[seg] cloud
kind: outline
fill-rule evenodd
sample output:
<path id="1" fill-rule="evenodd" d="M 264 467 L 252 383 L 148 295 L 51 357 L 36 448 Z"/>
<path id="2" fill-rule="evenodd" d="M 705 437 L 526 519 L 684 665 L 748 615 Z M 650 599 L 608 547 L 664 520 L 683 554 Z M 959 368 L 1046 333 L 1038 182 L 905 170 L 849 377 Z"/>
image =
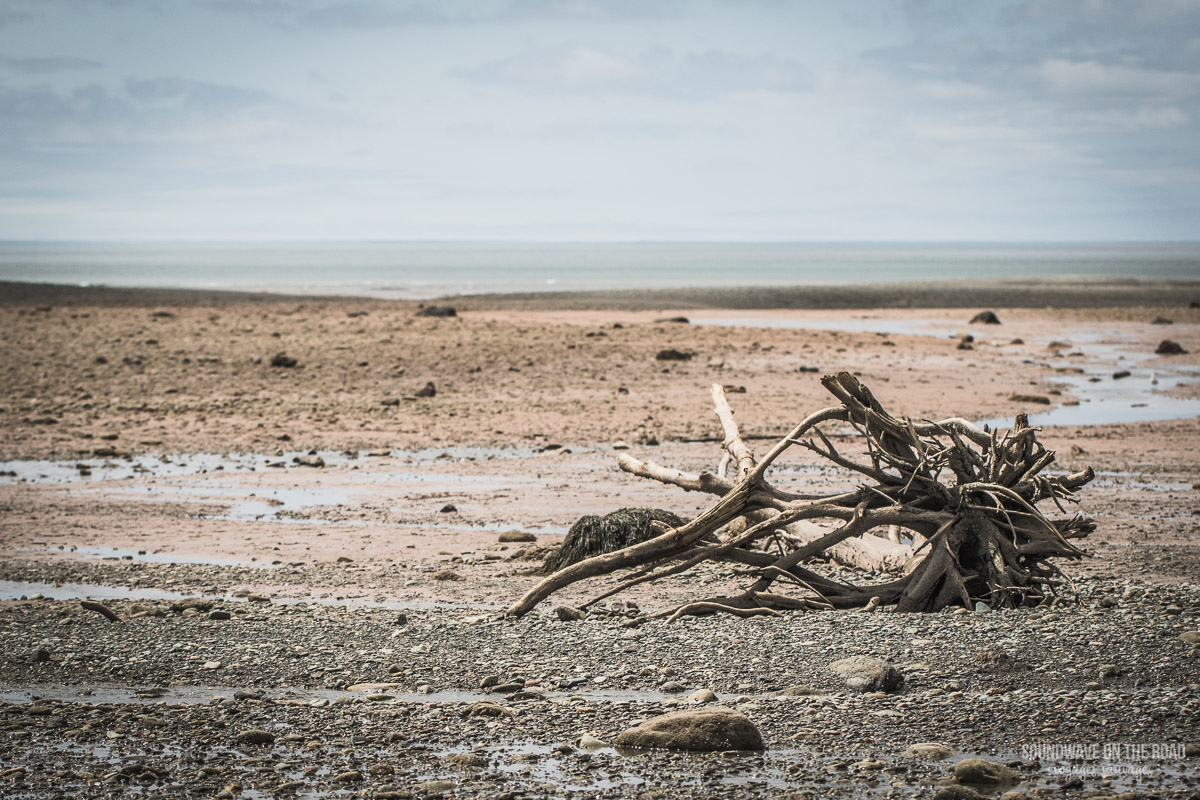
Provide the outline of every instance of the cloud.
<path id="1" fill-rule="evenodd" d="M 812 79 L 805 67 L 795 60 L 769 55 L 750 56 L 713 50 L 679 56 L 664 48 L 648 50 L 629 57 L 587 46 L 529 49 L 515 55 L 455 72 L 456 77 L 479 83 L 507 86 L 533 92 L 582 92 L 689 97 L 699 98 L 751 92 L 803 92 L 812 88 Z"/>
<path id="2" fill-rule="evenodd" d="M 1109 95 L 1170 97 L 1185 96 L 1200 94 L 1200 74 L 1174 71 L 1167 71 L 1115 64 L 1104 64 L 1093 60 L 1075 61 L 1052 57 L 1041 64 L 1039 72 L 1047 87 L 1056 92 L 1090 95 Z"/>
<path id="3" fill-rule="evenodd" d="M 167 77 L 150 79 L 129 79 L 116 89 L 93 83 L 61 91 L 42 86 L 16 88 L 0 84 L 0 141 L 37 147 L 59 143 L 76 143 L 147 140 L 165 137 L 188 138 L 229 135 L 247 115 L 263 111 L 277 114 L 287 106 L 269 93 L 247 88 Z"/>
<path id="4" fill-rule="evenodd" d="M 0 56 L 0 67 L 28 75 L 38 75 L 87 70 L 101 68 L 102 64 L 93 60 L 70 57 L 45 57 L 13 58 Z"/>
<path id="5" fill-rule="evenodd" d="M 542 21 L 625 22 L 674 16 L 681 7 L 680 0 L 550 0 L 512 0 L 506 3 L 494 0 L 481 4 L 422 2 L 394 3 L 377 0 L 206 0 L 207 8 L 226 13 L 249 16 L 289 29 L 370 29 L 430 25 L 518 24 Z"/>

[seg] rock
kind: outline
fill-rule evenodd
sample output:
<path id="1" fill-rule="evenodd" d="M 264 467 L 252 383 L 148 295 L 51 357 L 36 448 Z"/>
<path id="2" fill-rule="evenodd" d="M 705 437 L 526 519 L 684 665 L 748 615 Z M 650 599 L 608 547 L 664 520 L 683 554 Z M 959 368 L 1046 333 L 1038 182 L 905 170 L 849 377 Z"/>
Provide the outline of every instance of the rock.
<path id="1" fill-rule="evenodd" d="M 690 360 L 694 357 L 694 353 L 686 352 L 670 348 L 661 350 L 656 354 L 655 359 L 659 361 L 685 361 Z"/>
<path id="2" fill-rule="evenodd" d="M 676 693 L 684 691 L 686 687 L 681 683 L 677 681 L 666 681 L 659 687 L 663 692 L 670 693 Z"/>
<path id="3" fill-rule="evenodd" d="M 216 609 L 208 613 L 208 619 L 216 621 L 223 621 L 231 619 L 231 614 L 229 611 Z"/>
<path id="4" fill-rule="evenodd" d="M 1120 676 L 1123 672 L 1122 668 L 1118 665 L 1114 664 L 1104 664 L 1099 667 L 1098 671 L 1101 678 L 1112 678 Z"/>
<path id="5" fill-rule="evenodd" d="M 714 692 L 708 689 L 699 689 L 687 696 L 687 700 L 692 703 L 701 704 L 706 703 L 717 702 L 718 699 Z"/>
<path id="6" fill-rule="evenodd" d="M 499 535 L 498 540 L 501 543 L 532 542 L 536 542 L 537 538 L 535 534 L 517 530 L 510 530 Z"/>
<path id="7" fill-rule="evenodd" d="M 797 685 L 784 689 L 779 693 L 783 696 L 791 696 L 795 697 L 802 696 L 809 696 L 822 694 L 821 690 L 808 685 Z"/>
<path id="8" fill-rule="evenodd" d="M 334 776 L 333 781 L 339 783 L 358 782 L 363 780 L 363 776 L 362 773 L 356 770 L 345 771 Z"/>
<path id="9" fill-rule="evenodd" d="M 293 457 L 293 463 L 301 466 L 305 466 L 317 468 L 322 468 L 326 465 L 325 462 L 321 456 L 305 455 Z"/>
<path id="10" fill-rule="evenodd" d="M 461 581 L 466 579 L 463 576 L 449 569 L 445 569 L 435 573 L 431 576 L 433 581 Z"/>
<path id="11" fill-rule="evenodd" d="M 44 647 L 37 647 L 32 650 L 30 658 L 32 662 L 39 663 L 48 662 L 51 657 L 50 651 Z"/>
<path id="12" fill-rule="evenodd" d="M 1200 757 L 1200 743 L 1186 743 L 1184 749 L 1184 755 L 1188 758 L 1195 758 Z"/>
<path id="13" fill-rule="evenodd" d="M 1132 373 L 1128 370 L 1119 370 L 1114 372 L 1111 376 L 1113 380 L 1119 380 L 1130 377 Z"/>
<path id="14" fill-rule="evenodd" d="M 967 786 L 947 786 L 940 789 L 932 795 L 932 800 L 984 800 L 986 796 Z"/>
<path id="15" fill-rule="evenodd" d="M 989 310 L 980 312 L 973 316 L 968 324 L 987 324 L 996 325 L 1001 324 L 997 315 L 992 311 Z"/>
<path id="16" fill-rule="evenodd" d="M 732 750 L 760 751 L 765 749 L 761 733 L 748 717 L 734 710 L 718 706 L 673 712 L 643 722 L 617 736 L 614 743 L 620 747 L 675 750 L 701 752 Z"/>
<path id="17" fill-rule="evenodd" d="M 275 740 L 274 736 L 271 732 L 260 729 L 249 729 L 241 732 L 236 735 L 236 740 L 239 744 L 260 745 L 273 744 Z"/>
<path id="18" fill-rule="evenodd" d="M 431 398 L 436 396 L 437 392 L 435 384 L 431 381 L 428 381 L 425 386 L 420 389 L 415 393 L 415 397 L 422 398 Z"/>
<path id="19" fill-rule="evenodd" d="M 463 768 L 485 768 L 488 764 L 488 760 L 486 756 L 476 753 L 450 753 L 444 757 L 445 761 L 455 766 Z"/>
<path id="20" fill-rule="evenodd" d="M 986 603 L 981 601 L 977 601 L 974 606 L 975 613 L 987 613 L 992 610 L 990 606 Z"/>
<path id="21" fill-rule="evenodd" d="M 1151 324 L 1158 325 L 1169 325 L 1174 324 L 1171 319 L 1160 316 L 1156 316 Z"/>
<path id="22" fill-rule="evenodd" d="M 655 322 L 657 323 L 690 324 L 690 320 L 686 317 L 682 316 L 657 319 Z"/>
<path id="23" fill-rule="evenodd" d="M 446 780 L 436 780 L 426 782 L 416 783 L 411 786 L 412 791 L 420 795 L 428 796 L 439 795 L 451 792 L 456 788 L 456 784 L 452 781 Z"/>
<path id="24" fill-rule="evenodd" d="M 1200 631 L 1187 631 L 1179 635 L 1178 640 L 1186 644 L 1200 644 Z"/>
<path id="25" fill-rule="evenodd" d="M 561 546 L 545 559 L 542 572 L 550 573 L 598 554 L 610 552 L 651 539 L 659 535 L 653 523 L 657 522 L 670 527 L 677 527 L 683 524 L 682 518 L 666 510 L 645 508 L 621 508 L 604 516 L 588 515 L 582 517 L 573 524 Z"/>
<path id="26" fill-rule="evenodd" d="M 297 359 L 289 356 L 285 352 L 281 352 L 273 356 L 269 363 L 271 367 L 280 368 L 292 368 L 296 367 L 298 363 Z"/>
<path id="27" fill-rule="evenodd" d="M 1178 343 L 1171 340 L 1163 340 L 1156 349 L 1155 353 L 1159 355 L 1176 355 L 1189 353 Z"/>
<path id="28" fill-rule="evenodd" d="M 446 504 L 439 509 L 439 513 L 456 513 L 458 510 L 456 505 L 452 504 Z"/>
<path id="29" fill-rule="evenodd" d="M 1013 402 L 1032 404 L 1051 405 L 1050 397 L 1040 395 L 1024 394 L 1018 393 L 1010 395 L 1008 399 Z"/>
<path id="30" fill-rule="evenodd" d="M 414 316 L 423 317 L 432 317 L 439 318 L 456 317 L 457 313 L 456 308 L 448 306 L 442 306 L 432 305 L 419 309 Z"/>
<path id="31" fill-rule="evenodd" d="M 612 747 L 611 743 L 589 734 L 585 734 L 577 741 L 577 746 L 582 752 L 589 753 Z"/>
<path id="32" fill-rule="evenodd" d="M 559 620 L 566 622 L 569 621 L 578 621 L 582 620 L 588 616 L 586 612 L 576 608 L 568 606 L 556 606 L 554 611 Z"/>
<path id="33" fill-rule="evenodd" d="M 500 675 L 493 674 L 483 678 L 479 685 L 481 689 L 487 689 L 496 686 L 500 683 Z"/>
<path id="34" fill-rule="evenodd" d="M 503 706 L 491 700 L 479 700 L 467 706 L 460 712 L 462 716 L 467 718 L 484 717 L 512 716 L 511 712 Z"/>
<path id="35" fill-rule="evenodd" d="M 948 747 L 939 743 L 931 742 L 917 743 L 909 746 L 905 751 L 905 755 L 913 758 L 917 758 L 930 761 L 935 761 L 945 759 L 953 755 L 953 751 Z"/>
<path id="36" fill-rule="evenodd" d="M 892 691 L 903 686 L 903 677 L 895 667 L 882 659 L 866 656 L 855 656 L 830 663 L 829 668 L 839 675 L 848 688 L 859 692 Z"/>
<path id="37" fill-rule="evenodd" d="M 1016 783 L 1019 779 L 1019 775 L 1014 771 L 1005 765 L 979 758 L 968 758 L 957 763 L 954 768 L 954 777 L 960 783 L 964 784 L 994 786 Z"/>

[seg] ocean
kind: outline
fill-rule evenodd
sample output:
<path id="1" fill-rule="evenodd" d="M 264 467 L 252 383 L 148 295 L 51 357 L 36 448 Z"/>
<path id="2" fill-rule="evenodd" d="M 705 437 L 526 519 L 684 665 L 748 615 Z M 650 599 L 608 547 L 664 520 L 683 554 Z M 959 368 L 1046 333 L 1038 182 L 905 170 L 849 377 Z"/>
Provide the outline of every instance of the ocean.
<path id="1" fill-rule="evenodd" d="M 1062 244 L 860 244 L 742 243 L 517 244 L 501 243 L 193 243 L 165 244 L 55 243 L 0 243 L 0 280 L 126 287 L 193 288 L 369 296 L 400 299 L 424 299 L 457 294 L 737 286 L 786 286 L 984 278 L 1063 277 L 1200 279 L 1200 243 Z"/>

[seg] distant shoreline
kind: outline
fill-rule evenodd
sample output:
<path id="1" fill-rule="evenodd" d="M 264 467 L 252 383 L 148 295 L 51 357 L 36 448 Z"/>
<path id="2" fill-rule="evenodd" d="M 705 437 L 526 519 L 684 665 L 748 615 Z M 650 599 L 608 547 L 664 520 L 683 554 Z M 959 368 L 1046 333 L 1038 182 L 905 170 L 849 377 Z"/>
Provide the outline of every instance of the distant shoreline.
<path id="1" fill-rule="evenodd" d="M 999 307 L 1003 308 L 1090 308 L 1152 306 L 1185 306 L 1200 301 L 1200 280 L 1086 277 L 1064 278 L 985 280 L 974 279 L 896 282 L 868 284 L 716 287 L 558 292 L 529 292 L 457 295 L 424 301 L 428 304 L 452 305 L 461 310 L 540 310 L 779 309 L 811 310 Z M 171 288 L 136 288 L 0 281 L 0 306 L 38 305 L 128 307 L 173 306 L 216 306 L 243 303 L 379 303 L 418 306 L 417 300 L 384 300 L 366 295 L 323 295 Z"/>

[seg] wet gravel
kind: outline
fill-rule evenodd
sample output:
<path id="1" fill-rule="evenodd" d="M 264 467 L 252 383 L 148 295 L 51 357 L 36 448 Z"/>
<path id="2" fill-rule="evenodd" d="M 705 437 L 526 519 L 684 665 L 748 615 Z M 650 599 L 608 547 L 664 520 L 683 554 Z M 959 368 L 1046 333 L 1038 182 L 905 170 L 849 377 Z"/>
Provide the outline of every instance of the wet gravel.
<path id="1" fill-rule="evenodd" d="M 581 622 L 562 622 L 548 607 L 515 621 L 485 609 L 430 606 L 402 610 L 349 604 L 283 603 L 197 594 L 190 600 L 106 600 L 123 621 L 114 624 L 73 600 L 32 597 L 0 602 L 0 687 L 0 786 L 6 797 L 217 796 L 515 797 L 520 796 L 794 796 L 897 797 L 931 795 L 965 755 L 982 755 L 1014 766 L 1031 796 L 1093 797 L 1132 791 L 1158 797 L 1198 797 L 1197 760 L 1182 749 L 1200 739 L 1200 652 L 1200 593 L 1195 588 L 1086 578 L 1079 585 L 1081 605 L 999 612 L 923 615 L 851 612 L 795 614 L 765 619 L 706 618 L 628 627 L 625 613 L 596 614 Z M 608 740 L 639 720 L 685 705 L 687 692 L 703 688 L 749 716 L 762 730 L 769 750 L 758 755 L 580 752 L 574 745 L 584 733 Z M 902 691 L 861 695 L 847 691 L 827 664 L 854 654 L 890 659 L 906 678 Z M 1125 761 L 1050 759 L 1030 746 L 1087 745 L 1170 745 Z M 123 564 L 37 565 L 58 580 L 115 578 Z M 934 763 L 903 755 L 916 742 L 940 742 L 956 754 Z M 463 717 L 467 705 L 486 696 L 509 712 L 496 717 Z M 148 584 L 181 565 L 146 565 L 139 577 Z M 29 565 L 0 565 L 3 580 L 26 579 Z M 481 690 L 483 683 L 508 685 L 503 693 Z M 795 686 L 809 687 L 809 694 L 781 695 Z"/>

